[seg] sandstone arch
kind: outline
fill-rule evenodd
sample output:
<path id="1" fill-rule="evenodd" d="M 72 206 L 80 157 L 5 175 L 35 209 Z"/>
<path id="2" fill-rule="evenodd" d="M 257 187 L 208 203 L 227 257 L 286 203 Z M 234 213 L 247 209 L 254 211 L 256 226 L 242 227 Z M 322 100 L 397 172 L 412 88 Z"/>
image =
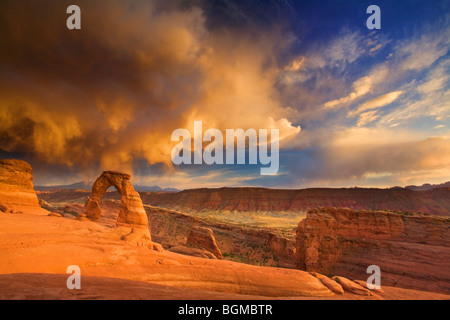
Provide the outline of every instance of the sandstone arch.
<path id="1" fill-rule="evenodd" d="M 141 199 L 139 193 L 135 191 L 130 181 L 130 175 L 124 173 L 113 171 L 104 171 L 93 185 L 91 196 L 87 198 L 85 206 L 85 213 L 86 217 L 94 221 L 98 221 L 102 214 L 100 203 L 101 198 L 112 185 L 118 191 L 121 196 L 121 205 L 116 224 L 117 227 L 127 227 L 131 228 L 131 232 L 122 239 L 127 240 L 136 240 L 139 245 L 151 245 L 151 238 L 148 223 L 148 219 Z"/>

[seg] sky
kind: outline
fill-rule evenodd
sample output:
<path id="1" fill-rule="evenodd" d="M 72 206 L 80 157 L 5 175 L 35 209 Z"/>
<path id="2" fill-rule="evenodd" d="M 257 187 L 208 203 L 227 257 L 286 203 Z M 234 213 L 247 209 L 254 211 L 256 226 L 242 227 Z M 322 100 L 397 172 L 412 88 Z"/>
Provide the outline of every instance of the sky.
<path id="1" fill-rule="evenodd" d="M 116 170 L 132 174 L 134 184 L 179 188 L 256 186 L 280 188 L 336 187 L 386 187 L 450 181 L 450 1 L 406 0 L 402 1 L 354 0 L 299 1 L 289 0 L 177 0 L 165 1 L 73 0 L 1 0 L 0 5 L 0 158 L 16 158 L 26 160 L 33 166 L 35 185 L 67 184 L 82 181 L 91 182 L 104 170 Z M 280 129 L 280 169 L 276 175 L 260 176 L 260 165 L 173 165 L 170 151 L 178 143 L 171 141 L 171 133 L 178 128 L 193 130 L 194 121 L 202 120 L 203 128 L 232 129 Z M 68 30 L 66 8 L 74 3 L 81 8 L 81 30 Z M 381 29 L 368 29 L 366 8 L 377 4 L 381 10 Z"/>

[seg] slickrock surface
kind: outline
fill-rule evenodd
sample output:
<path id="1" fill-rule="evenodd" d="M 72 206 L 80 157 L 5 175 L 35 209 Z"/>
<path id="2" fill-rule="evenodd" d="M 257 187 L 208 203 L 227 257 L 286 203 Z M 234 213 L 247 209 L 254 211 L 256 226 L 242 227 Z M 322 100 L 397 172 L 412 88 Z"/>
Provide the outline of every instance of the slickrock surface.
<path id="1" fill-rule="evenodd" d="M 0 211 L 4 213 L 23 213 L 48 214 L 48 212 L 39 206 L 39 202 L 34 189 L 32 168 L 27 162 L 20 160 L 6 159 L 4 160 L 0 160 Z"/>
<path id="2" fill-rule="evenodd" d="M 79 221 L 72 218 L 19 214 L 21 215 L 0 215 L 0 299 L 177 299 L 181 300 L 198 299 L 368 299 L 450 299 L 450 295 L 383 286 L 384 293 L 371 296 L 356 295 L 346 292 L 342 294 L 333 294 L 320 280 L 305 272 L 297 270 L 253 266 L 222 260 L 212 260 L 182 255 L 167 251 L 159 252 L 143 247 L 138 247 L 120 240 L 121 236 L 120 228 L 106 227 L 91 221 Z M 65 273 L 69 265 L 78 265 L 81 271 L 81 290 L 67 290 L 66 281 L 70 275 Z"/>
<path id="3" fill-rule="evenodd" d="M 38 273 L 65 274 L 68 266 L 75 265 L 80 267 L 82 276 L 91 276 L 133 280 L 185 289 L 188 298 L 193 289 L 226 293 L 273 297 L 329 297 L 333 294 L 319 280 L 305 272 L 299 270 L 252 266 L 223 260 L 213 260 L 182 255 L 167 251 L 159 252 L 143 247 L 139 247 L 120 240 L 123 235 L 121 228 L 109 228 L 92 221 L 81 221 L 61 217 L 23 215 L 0 215 L 0 274 L 21 273 Z M 66 290 L 65 282 L 61 282 L 59 290 Z M 0 296 L 4 294 L 0 288 Z M 206 293 L 204 299 L 209 297 Z"/>
<path id="4" fill-rule="evenodd" d="M 369 265 L 378 265 L 381 270 L 381 285 L 383 289 L 385 285 L 446 293 L 450 293 L 450 218 L 431 216 L 405 215 L 380 211 L 356 211 L 348 209 L 325 208 L 311 210 L 308 214 L 306 219 L 301 221 L 297 229 L 296 241 L 296 264 L 299 269 L 318 272 L 328 275 L 341 275 L 351 279 L 367 279 L 370 275 L 365 273 Z"/>
<path id="5" fill-rule="evenodd" d="M 178 253 L 191 256 L 206 258 L 211 259 L 217 259 L 217 257 L 213 254 L 205 249 L 195 248 L 184 246 L 174 246 L 169 249 L 169 251 Z"/>

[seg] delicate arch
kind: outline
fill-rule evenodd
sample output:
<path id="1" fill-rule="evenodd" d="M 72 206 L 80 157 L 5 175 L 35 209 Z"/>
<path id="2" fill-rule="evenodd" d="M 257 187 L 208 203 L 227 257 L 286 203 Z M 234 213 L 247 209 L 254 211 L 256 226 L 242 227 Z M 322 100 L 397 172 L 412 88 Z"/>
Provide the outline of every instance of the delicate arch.
<path id="1" fill-rule="evenodd" d="M 148 219 L 139 194 L 134 189 L 130 181 L 130 175 L 124 173 L 112 171 L 105 171 L 93 184 L 91 196 L 87 198 L 85 206 L 85 213 L 88 218 L 95 221 L 99 220 L 102 214 L 100 203 L 102 197 L 111 186 L 115 187 L 121 196 L 121 206 L 117 220 L 117 226 L 142 227 L 148 228 Z"/>

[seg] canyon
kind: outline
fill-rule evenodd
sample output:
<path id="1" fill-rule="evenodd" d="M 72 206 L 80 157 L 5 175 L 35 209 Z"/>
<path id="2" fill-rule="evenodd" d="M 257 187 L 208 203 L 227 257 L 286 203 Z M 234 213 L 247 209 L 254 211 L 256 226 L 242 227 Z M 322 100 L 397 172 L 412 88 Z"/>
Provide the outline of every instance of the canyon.
<path id="1" fill-rule="evenodd" d="M 450 217 L 422 216 L 413 214 L 405 215 L 394 213 L 370 211 L 358 211 L 341 208 L 322 208 L 309 211 L 307 217 L 299 223 L 296 233 L 296 267 L 300 269 L 330 275 L 340 274 L 353 278 L 363 278 L 369 265 L 378 265 L 382 271 L 382 284 L 407 288 L 418 289 L 428 288 L 432 291 L 450 293 Z"/>
<path id="2" fill-rule="evenodd" d="M 419 191 L 401 189 L 326 189 L 278 190 L 255 188 L 202 189 L 163 193 L 135 192 L 129 174 L 107 171 L 100 176 L 91 190 L 48 190 L 35 193 L 32 184 L 32 169 L 28 164 L 9 160 L 3 163 L 0 189 L 7 193 L 0 204 L 17 209 L 0 211 L 0 284 L 9 290 L 0 290 L 0 298 L 42 299 L 51 297 L 65 299 L 106 299 L 110 297 L 130 298 L 171 299 L 178 297 L 185 299 L 450 299 L 450 250 L 447 188 Z M 57 285 L 68 265 L 78 265 L 91 287 L 77 296 Z M 382 290 L 368 290 L 365 285 L 366 269 L 370 264 L 381 267 Z M 126 241 L 137 227 L 147 231 L 138 234 L 140 238 Z M 375 202 L 384 210 L 370 209 Z M 342 205 L 353 204 L 353 209 L 338 207 Z M 108 191 L 112 185 L 118 191 Z M 123 285 L 128 289 L 120 294 Z M 330 202 L 337 206 L 326 207 Z"/>
<path id="3" fill-rule="evenodd" d="M 145 209 L 150 220 L 152 238 L 168 250 L 175 247 L 185 246 L 192 228 L 202 227 L 211 229 L 224 259 L 258 266 L 294 268 L 310 272 L 317 272 L 332 277 L 336 274 L 353 279 L 367 279 L 366 269 L 370 265 L 376 264 L 381 267 L 383 285 L 420 290 L 426 288 L 435 292 L 446 293 L 450 292 L 450 267 L 450 244 L 448 230 L 450 221 L 448 216 L 436 216 L 421 212 L 417 213 L 398 211 L 355 210 L 335 207 L 311 209 L 296 220 L 298 227 L 292 228 L 290 220 L 285 220 L 281 210 L 277 212 L 282 206 L 275 207 L 273 197 L 261 203 L 250 197 L 247 207 L 239 205 L 244 203 L 246 189 L 229 190 L 226 201 L 236 204 L 235 210 L 213 201 L 216 190 L 204 190 L 200 191 L 201 196 L 188 197 L 189 192 L 155 194 L 151 193 L 141 193 Z M 256 222 L 244 224 L 229 220 L 229 216 L 233 216 L 242 219 L 255 215 L 255 208 L 267 208 L 270 201 L 273 211 L 262 212 L 261 216 L 273 214 L 272 219 L 278 219 L 283 223 L 277 228 L 271 228 Z M 79 201 L 85 194 L 81 191 L 74 192 L 73 199 L 69 198 L 69 191 L 58 190 L 51 193 L 41 193 L 40 197 L 56 202 Z M 103 200 L 110 217 L 106 224 L 112 225 L 120 206 L 117 192 L 107 192 Z M 164 202 L 165 207 L 186 208 L 189 213 L 147 204 L 155 197 L 162 199 L 178 199 L 170 204 Z M 315 265 L 305 264 L 315 256 Z M 434 197 L 435 200 L 445 204 L 445 200 Z M 438 190 L 437 194 L 446 193 L 446 189 Z M 328 197 L 324 203 L 334 200 Z M 388 189 L 396 194 L 398 190 Z"/>

